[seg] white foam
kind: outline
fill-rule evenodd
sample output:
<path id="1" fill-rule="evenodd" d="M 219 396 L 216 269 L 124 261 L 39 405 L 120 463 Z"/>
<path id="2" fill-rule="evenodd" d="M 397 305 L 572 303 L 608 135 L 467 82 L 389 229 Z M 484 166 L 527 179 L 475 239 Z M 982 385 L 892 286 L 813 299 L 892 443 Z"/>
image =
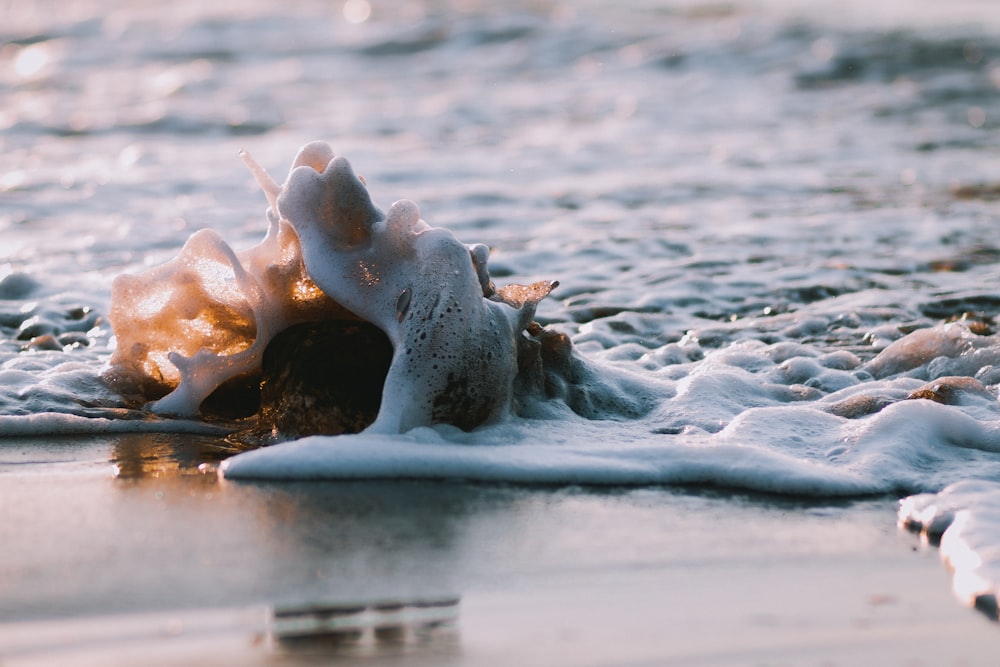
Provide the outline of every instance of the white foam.
<path id="1" fill-rule="evenodd" d="M 43 437 L 48 436 L 135 433 L 162 433 L 224 435 L 226 430 L 201 421 L 183 420 L 166 420 L 153 417 L 123 419 L 119 416 L 95 417 L 53 412 L 42 412 L 37 414 L 19 415 L 0 415 L 0 438 L 24 437 Z"/>
<path id="2" fill-rule="evenodd" d="M 451 428 L 419 429 L 393 437 L 369 434 L 333 437 L 313 437 L 239 455 L 224 463 L 223 474 L 232 479 L 348 479 L 405 478 L 468 480 L 520 483 L 622 485 L 705 484 L 794 495 L 831 496 L 885 493 L 938 488 L 967 477 L 973 469 L 977 475 L 1000 475 L 1000 463 L 993 454 L 1000 449 L 1000 421 L 982 421 L 964 413 L 961 408 L 920 400 L 896 403 L 877 414 L 857 419 L 839 418 L 812 405 L 783 403 L 745 409 L 715 434 L 696 428 L 673 434 L 652 433 L 653 419 L 624 422 L 564 418 L 559 420 L 516 420 L 464 433 Z"/>
<path id="3" fill-rule="evenodd" d="M 232 479 L 427 479 L 567 485 L 575 484 L 596 485 L 715 484 L 756 490 L 814 495 L 834 495 L 868 493 L 879 490 L 871 480 L 850 471 L 819 466 L 795 456 L 760 448 L 729 443 L 707 446 L 697 443 L 671 442 L 665 437 L 608 444 L 598 429 L 582 428 L 578 431 L 556 431 L 531 424 L 538 434 L 518 442 L 475 444 L 452 441 L 438 429 L 420 429 L 401 436 L 390 437 L 372 434 L 309 438 L 243 454 L 223 462 L 223 475 Z M 552 441 L 571 437 L 584 439 L 582 444 Z"/>

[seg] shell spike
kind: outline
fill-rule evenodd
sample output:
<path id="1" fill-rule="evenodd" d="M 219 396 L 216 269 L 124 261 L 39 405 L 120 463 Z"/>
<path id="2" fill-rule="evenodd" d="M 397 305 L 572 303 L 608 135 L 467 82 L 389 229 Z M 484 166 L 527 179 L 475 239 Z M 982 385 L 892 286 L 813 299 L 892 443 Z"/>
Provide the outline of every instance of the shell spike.
<path id="1" fill-rule="evenodd" d="M 239 154 L 253 176 L 257 184 L 263 191 L 270 207 L 273 210 L 277 210 L 276 206 L 277 198 L 281 191 L 281 187 L 253 157 L 247 150 L 241 149 Z"/>

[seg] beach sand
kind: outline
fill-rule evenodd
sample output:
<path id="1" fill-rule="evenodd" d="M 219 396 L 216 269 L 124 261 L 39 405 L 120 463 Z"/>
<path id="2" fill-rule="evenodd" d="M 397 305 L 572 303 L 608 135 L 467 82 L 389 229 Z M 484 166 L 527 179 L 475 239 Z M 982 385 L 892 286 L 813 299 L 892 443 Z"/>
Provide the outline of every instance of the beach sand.
<path id="1" fill-rule="evenodd" d="M 936 551 L 896 528 L 894 497 L 812 502 L 706 489 L 537 488 L 400 481 L 278 484 L 238 483 L 218 479 L 214 464 L 229 453 L 222 442 L 189 436 L 134 435 L 109 438 L 0 441 L 0 666 L 26 665 L 329 664 L 479 665 L 993 665 L 1000 627 L 957 603 Z"/>

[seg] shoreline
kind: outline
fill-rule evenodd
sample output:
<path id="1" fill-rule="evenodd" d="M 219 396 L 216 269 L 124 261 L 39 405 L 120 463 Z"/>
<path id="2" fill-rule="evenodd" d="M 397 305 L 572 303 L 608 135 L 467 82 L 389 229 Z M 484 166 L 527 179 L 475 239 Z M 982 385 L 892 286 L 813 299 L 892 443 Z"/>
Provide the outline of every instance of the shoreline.
<path id="1" fill-rule="evenodd" d="M 713 490 L 675 489 L 546 489 L 422 482 L 372 482 L 260 484 L 220 480 L 206 460 L 218 454 L 205 437 L 149 435 L 0 443 L 0 504 L 10 509 L 0 537 L 7 546 L 0 564 L 0 663 L 5 666 L 58 664 L 182 664 L 196 656 L 201 664 L 299 664 L 324 658 L 413 665 L 788 664 L 866 660 L 889 664 L 986 664 L 1000 628 L 952 597 L 948 573 L 934 550 L 897 526 L 893 498 L 808 502 Z M 346 608 L 365 608 L 336 627 L 316 607 Z M 288 609 L 296 621 L 314 629 L 314 636 L 289 640 Z M 454 600 L 436 608 L 425 601 Z"/>

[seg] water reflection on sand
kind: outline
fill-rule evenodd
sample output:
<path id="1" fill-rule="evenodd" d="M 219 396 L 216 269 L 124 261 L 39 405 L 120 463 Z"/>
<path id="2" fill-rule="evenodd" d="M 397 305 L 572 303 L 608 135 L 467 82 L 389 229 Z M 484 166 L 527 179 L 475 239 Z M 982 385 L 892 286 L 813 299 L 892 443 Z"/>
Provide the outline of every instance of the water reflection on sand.
<path id="1" fill-rule="evenodd" d="M 940 653 L 941 637 L 964 638 L 970 647 L 996 637 L 952 603 L 945 584 L 928 585 L 926 578 L 946 577 L 933 556 L 902 547 L 892 519 L 893 498 L 810 502 L 707 489 L 579 489 L 434 482 L 240 483 L 219 479 L 213 463 L 226 454 L 226 443 L 193 436 L 132 436 L 47 442 L 0 441 L 0 544 L 0 656 L 5 664 L 94 664 L 143 661 L 155 653 L 161 664 L 275 664 L 334 659 L 406 660 L 406 664 L 510 664 L 585 665 L 601 660 L 722 659 L 726 655 L 824 656 L 835 639 L 845 651 L 892 658 Z"/>

